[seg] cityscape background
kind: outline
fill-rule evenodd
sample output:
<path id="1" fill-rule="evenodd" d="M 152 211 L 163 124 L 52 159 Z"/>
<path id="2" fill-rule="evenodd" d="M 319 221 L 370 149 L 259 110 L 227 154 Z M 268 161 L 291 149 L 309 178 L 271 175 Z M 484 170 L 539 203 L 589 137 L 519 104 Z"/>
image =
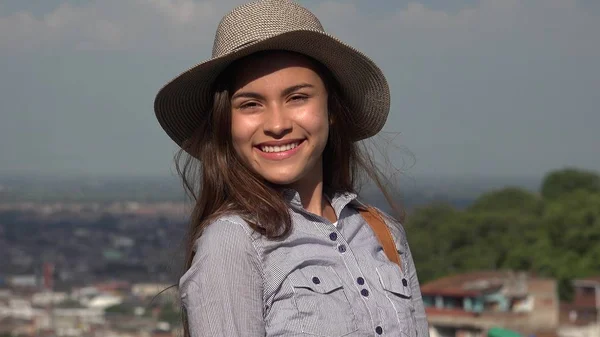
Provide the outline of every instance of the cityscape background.
<path id="1" fill-rule="evenodd" d="M 407 212 L 405 226 L 417 265 L 433 337 L 506 337 L 515 332 L 523 336 L 600 337 L 600 150 L 598 96 L 600 85 L 600 2 L 595 0 L 349 0 L 300 0 L 320 18 L 326 30 L 371 56 L 389 78 L 393 105 L 382 135 L 371 140 L 385 151 L 380 161 L 390 160 L 385 172 L 393 179 L 395 196 Z M 153 115 L 153 97 L 163 84 L 194 64 L 209 58 L 218 19 L 242 0 L 51 0 L 32 2 L 0 0 L 0 247 L 0 336 L 181 336 L 176 283 L 181 272 L 182 242 L 191 205 L 175 175 L 172 158 L 177 148 L 160 128 Z M 371 186 L 363 186 L 362 197 L 388 211 L 381 195 Z"/>

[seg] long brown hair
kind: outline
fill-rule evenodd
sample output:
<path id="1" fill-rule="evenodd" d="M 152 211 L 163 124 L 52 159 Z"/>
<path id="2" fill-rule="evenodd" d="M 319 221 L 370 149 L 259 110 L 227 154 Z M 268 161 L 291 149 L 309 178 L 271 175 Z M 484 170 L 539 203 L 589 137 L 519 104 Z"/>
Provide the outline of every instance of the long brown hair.
<path id="1" fill-rule="evenodd" d="M 207 114 L 206 122 L 201 125 L 175 156 L 176 170 L 181 177 L 187 193 L 195 203 L 190 219 L 189 228 L 185 241 L 185 272 L 190 268 L 194 255 L 195 242 L 202 232 L 213 220 L 226 213 L 237 213 L 256 231 L 270 239 L 280 239 L 289 234 L 292 226 L 287 204 L 276 186 L 269 183 L 250 169 L 240 159 L 233 148 L 231 130 L 231 108 L 230 104 L 232 72 L 236 65 L 232 65 L 219 76 L 213 87 L 213 99 L 212 110 Z M 396 215 L 403 217 L 385 186 L 386 182 L 381 172 L 363 145 L 352 141 L 351 134 L 353 120 L 338 84 L 328 69 L 318 62 L 313 60 L 319 74 L 323 80 L 328 94 L 328 108 L 330 120 L 329 136 L 323 155 L 323 185 L 331 192 L 355 192 L 359 184 L 363 182 L 363 178 L 368 178 L 378 186 Z M 184 331 L 188 336 L 186 323 L 184 318 Z"/>

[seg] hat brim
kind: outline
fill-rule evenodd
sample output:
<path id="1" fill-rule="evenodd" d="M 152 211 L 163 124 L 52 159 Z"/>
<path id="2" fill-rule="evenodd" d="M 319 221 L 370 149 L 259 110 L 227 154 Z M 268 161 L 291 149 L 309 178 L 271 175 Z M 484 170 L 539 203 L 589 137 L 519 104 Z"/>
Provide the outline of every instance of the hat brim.
<path id="1" fill-rule="evenodd" d="M 359 51 L 328 34 L 320 31 L 304 30 L 295 30 L 254 42 L 228 54 L 200 63 L 184 72 L 166 84 L 157 94 L 154 104 L 155 113 L 159 123 L 173 141 L 181 146 L 206 119 L 206 115 L 212 107 L 212 86 L 219 74 L 235 61 L 256 52 L 266 50 L 286 50 L 306 55 L 320 62 L 329 69 L 339 84 L 351 114 L 349 124 L 352 128 L 351 132 L 353 141 L 358 141 L 373 136 L 383 128 L 389 112 L 390 102 L 389 86 L 382 72 L 373 61 Z"/>

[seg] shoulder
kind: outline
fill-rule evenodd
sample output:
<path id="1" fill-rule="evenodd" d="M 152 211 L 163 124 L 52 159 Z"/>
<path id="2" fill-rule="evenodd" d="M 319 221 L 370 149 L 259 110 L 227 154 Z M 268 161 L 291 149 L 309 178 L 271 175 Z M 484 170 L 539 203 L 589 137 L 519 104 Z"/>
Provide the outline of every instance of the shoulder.
<path id="1" fill-rule="evenodd" d="M 374 210 L 379 214 L 386 224 L 390 231 L 392 235 L 398 242 L 403 243 L 407 240 L 406 236 L 406 232 L 404 227 L 401 222 L 388 213 L 377 207 L 361 202 L 360 203 L 361 206 L 370 208 Z"/>
<path id="2" fill-rule="evenodd" d="M 410 250 L 407 235 L 404 227 L 399 221 L 389 214 L 376 207 L 371 207 L 379 213 L 385 222 L 395 242 L 396 248 L 400 256 L 402 263 L 402 270 L 408 270 L 409 266 L 412 260 L 410 256 Z"/>
<path id="3" fill-rule="evenodd" d="M 206 271 L 213 273 L 217 270 L 222 270 L 223 265 L 233 265 L 241 263 L 248 263 L 259 267 L 260 263 L 259 250 L 257 246 L 257 235 L 247 223 L 240 217 L 236 215 L 226 215 L 214 220 L 205 228 L 200 236 L 196 240 L 194 244 L 194 257 L 191 266 L 180 279 L 179 284 L 181 288 L 185 289 L 190 286 L 194 286 Z"/>
<path id="4" fill-rule="evenodd" d="M 202 247 L 206 245 L 211 246 L 220 244 L 224 241 L 229 242 L 236 239 L 253 242 L 259 237 L 249 225 L 246 221 L 242 219 L 239 215 L 232 214 L 230 215 L 224 215 L 212 221 L 203 231 L 200 237 L 196 240 L 194 249 L 196 252 L 201 251 Z"/>

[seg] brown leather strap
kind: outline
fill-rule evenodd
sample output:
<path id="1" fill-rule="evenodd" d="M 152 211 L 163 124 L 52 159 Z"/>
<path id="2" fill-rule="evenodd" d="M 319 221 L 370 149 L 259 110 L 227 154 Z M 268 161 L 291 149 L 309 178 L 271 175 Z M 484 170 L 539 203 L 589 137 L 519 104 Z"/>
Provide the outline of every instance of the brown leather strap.
<path id="1" fill-rule="evenodd" d="M 370 207 L 366 209 L 359 209 L 359 212 L 370 226 L 377 237 L 379 241 L 382 246 L 385 253 L 389 260 L 395 263 L 402 269 L 401 264 L 401 260 L 395 245 L 393 238 L 389 229 L 385 222 L 382 218 L 378 211 Z"/>

